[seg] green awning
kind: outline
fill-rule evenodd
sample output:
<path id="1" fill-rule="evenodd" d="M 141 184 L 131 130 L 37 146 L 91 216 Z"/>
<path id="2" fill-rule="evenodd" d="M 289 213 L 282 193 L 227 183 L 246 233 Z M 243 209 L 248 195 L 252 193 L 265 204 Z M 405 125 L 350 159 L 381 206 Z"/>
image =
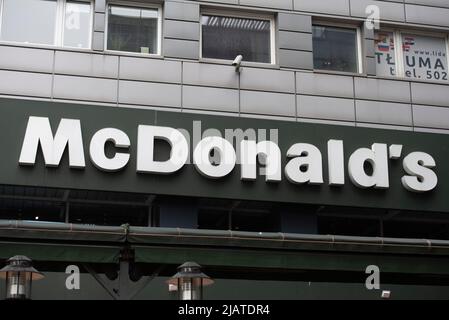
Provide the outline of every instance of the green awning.
<path id="1" fill-rule="evenodd" d="M 384 255 L 329 252 L 302 252 L 263 250 L 252 250 L 186 247 L 160 247 L 134 246 L 136 262 L 151 263 L 181 264 L 187 261 L 194 261 L 202 265 L 231 267 L 303 270 L 346 271 L 365 272 L 366 267 L 370 265 L 377 265 L 384 273 L 421 274 L 447 275 L 449 271 L 449 258 L 417 256 Z"/>
<path id="2" fill-rule="evenodd" d="M 73 262 L 102 263 L 113 263 L 118 262 L 121 247 L 109 246 L 87 245 L 77 245 L 54 243 L 39 243 L 35 242 L 31 243 L 27 242 L 0 242 L 0 259 L 7 259 L 16 255 L 24 255 L 35 261 Z"/>

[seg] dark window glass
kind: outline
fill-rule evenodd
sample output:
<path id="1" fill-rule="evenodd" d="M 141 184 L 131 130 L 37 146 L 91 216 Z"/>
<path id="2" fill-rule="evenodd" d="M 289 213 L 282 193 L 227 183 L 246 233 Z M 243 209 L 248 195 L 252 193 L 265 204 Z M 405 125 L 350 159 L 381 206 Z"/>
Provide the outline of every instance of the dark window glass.
<path id="1" fill-rule="evenodd" d="M 356 29 L 352 29 L 321 26 L 313 26 L 313 44 L 314 66 L 315 69 L 349 72 L 358 73 L 357 52 L 357 33 Z"/>
<path id="2" fill-rule="evenodd" d="M 198 229 L 219 230 L 228 230 L 230 221 L 229 222 L 230 215 L 228 211 L 212 210 L 200 210 L 198 214 Z"/>
<path id="3" fill-rule="evenodd" d="M 202 56 L 206 58 L 233 60 L 239 55 L 242 55 L 244 61 L 258 62 L 263 63 L 271 63 L 271 29 L 269 20 L 260 20 L 244 18 L 226 17 L 220 16 L 202 15 Z"/>
<path id="4" fill-rule="evenodd" d="M 132 226 L 148 226 L 148 208 L 141 206 L 121 206 L 117 205 L 81 204 L 75 203 L 70 205 L 69 221 L 70 223 L 106 226 L 119 226 L 125 224 L 129 224 Z"/>
<path id="5" fill-rule="evenodd" d="M 146 9 L 117 6 L 109 6 L 108 24 L 107 49 L 111 50 L 152 54 L 158 54 L 158 9 Z"/>
<path id="6" fill-rule="evenodd" d="M 232 212 L 232 230 L 240 231 L 257 232 L 279 232 L 280 228 L 280 215 L 270 211 L 264 212 L 259 212 L 243 211 L 241 212 Z"/>

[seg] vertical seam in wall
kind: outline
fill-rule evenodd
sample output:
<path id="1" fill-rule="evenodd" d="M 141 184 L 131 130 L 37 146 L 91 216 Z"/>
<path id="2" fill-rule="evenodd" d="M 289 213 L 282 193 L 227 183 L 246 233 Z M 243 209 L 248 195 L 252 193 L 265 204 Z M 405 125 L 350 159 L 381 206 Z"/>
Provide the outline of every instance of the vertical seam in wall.
<path id="1" fill-rule="evenodd" d="M 403 6 L 404 14 L 404 22 L 407 22 L 406 8 L 406 4 L 404 0 L 403 2 Z"/>
<path id="2" fill-rule="evenodd" d="M 292 11 L 296 10 L 295 9 L 294 6 L 295 8 L 294 4 L 294 0 L 292 0 Z"/>
<path id="3" fill-rule="evenodd" d="M 348 3 L 349 6 L 348 11 L 350 18 L 352 16 L 351 7 L 351 0 L 349 0 Z"/>
<path id="4" fill-rule="evenodd" d="M 408 82 L 410 97 L 411 114 L 412 125 L 412 129 L 414 133 L 415 131 L 414 114 L 414 110 L 412 96 L 411 82 Z"/>
<path id="5" fill-rule="evenodd" d="M 118 56 L 118 63 L 117 80 L 117 88 L 116 92 L 117 92 L 116 102 L 116 106 L 119 107 L 119 103 L 120 87 L 120 72 L 121 58 L 122 57 Z"/>
<path id="6" fill-rule="evenodd" d="M 55 74 L 55 66 L 56 54 L 56 50 L 52 50 L 53 54 L 52 69 L 52 75 L 50 99 L 53 100 L 54 98 L 54 92 Z"/>
<path id="7" fill-rule="evenodd" d="M 241 72 L 239 72 L 238 75 L 238 115 L 240 118 L 241 114 Z"/>
<path id="8" fill-rule="evenodd" d="M 183 94 L 184 88 L 183 73 L 184 61 L 181 61 L 181 95 L 180 99 L 181 103 L 181 112 L 183 112 Z"/>
<path id="9" fill-rule="evenodd" d="M 356 128 L 358 123 L 357 120 L 357 115 L 356 102 L 356 98 L 355 81 L 355 77 L 350 77 L 352 78 L 353 90 L 353 95 L 354 111 L 354 122 Z"/>
<path id="10" fill-rule="evenodd" d="M 295 101 L 295 119 L 297 123 L 298 121 L 298 105 L 297 88 L 297 73 L 295 70 L 294 75 L 294 85 Z"/>

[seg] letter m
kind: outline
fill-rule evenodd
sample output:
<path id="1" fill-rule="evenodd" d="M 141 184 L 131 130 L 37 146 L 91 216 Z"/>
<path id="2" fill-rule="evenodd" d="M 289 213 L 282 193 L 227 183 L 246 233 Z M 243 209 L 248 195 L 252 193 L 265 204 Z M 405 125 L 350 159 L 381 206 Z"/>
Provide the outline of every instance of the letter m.
<path id="1" fill-rule="evenodd" d="M 19 160 L 19 165 L 35 165 L 38 149 L 40 144 L 44 159 L 45 165 L 49 167 L 55 167 L 59 166 L 61 159 L 68 144 L 69 162 L 71 168 L 85 168 L 85 163 L 82 137 L 80 120 L 70 119 L 61 119 L 58 128 L 54 137 L 53 136 L 49 119 L 45 117 L 29 117 L 25 135 Z"/>

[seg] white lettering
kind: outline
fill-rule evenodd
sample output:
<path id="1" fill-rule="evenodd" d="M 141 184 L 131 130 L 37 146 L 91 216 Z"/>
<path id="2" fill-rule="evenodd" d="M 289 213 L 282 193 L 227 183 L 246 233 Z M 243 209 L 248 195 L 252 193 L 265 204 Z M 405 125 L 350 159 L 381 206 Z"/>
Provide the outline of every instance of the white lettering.
<path id="1" fill-rule="evenodd" d="M 107 142 L 112 142 L 116 148 L 130 148 L 130 141 L 128 136 L 121 130 L 110 128 L 106 128 L 101 130 L 100 130 L 92 137 L 90 145 L 90 156 L 91 160 L 96 167 L 102 170 L 112 172 L 121 170 L 126 166 L 130 159 L 130 155 L 126 153 L 116 153 L 113 158 L 108 158 L 105 154 L 105 146 Z"/>
<path id="2" fill-rule="evenodd" d="M 70 168 L 85 168 L 85 163 L 84 152 L 81 128 L 80 120 L 65 119 L 61 119 L 58 128 L 54 137 L 53 136 L 49 119 L 45 117 L 29 117 L 29 118 L 19 160 L 19 164 L 24 165 L 35 165 L 39 143 L 44 157 L 45 165 L 49 167 L 55 167 L 59 166 L 61 159 L 66 148 L 68 145 L 69 161 Z"/>
<path id="3" fill-rule="evenodd" d="M 436 163 L 432 156 L 426 153 L 420 152 L 414 152 L 405 157 L 403 161 L 403 165 L 404 169 L 408 175 L 402 177 L 401 181 L 404 187 L 408 190 L 414 192 L 425 192 L 433 190 L 437 186 L 438 182 L 438 178 L 434 171 L 430 169 L 436 167 Z"/>
<path id="4" fill-rule="evenodd" d="M 299 143 L 294 145 L 288 150 L 287 155 L 288 158 L 292 158 L 286 166 L 285 173 L 289 181 L 296 184 L 301 184 L 305 183 L 314 184 L 323 184 L 322 156 L 320 151 L 315 145 Z"/>

